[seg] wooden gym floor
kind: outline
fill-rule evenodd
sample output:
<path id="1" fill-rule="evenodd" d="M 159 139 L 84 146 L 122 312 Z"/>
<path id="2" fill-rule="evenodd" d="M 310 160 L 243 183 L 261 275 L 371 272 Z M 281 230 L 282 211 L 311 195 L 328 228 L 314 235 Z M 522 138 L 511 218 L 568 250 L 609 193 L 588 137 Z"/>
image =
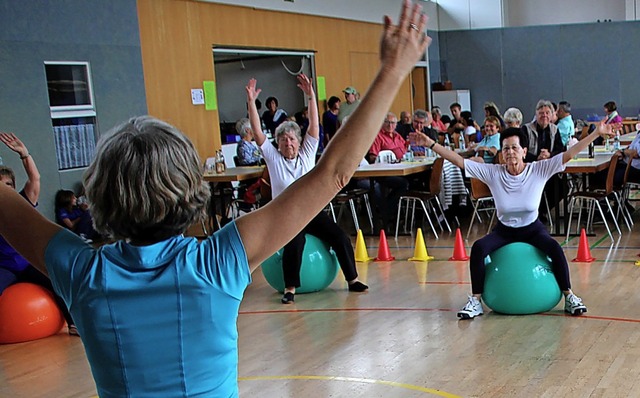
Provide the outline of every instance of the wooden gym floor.
<path id="1" fill-rule="evenodd" d="M 592 263 L 570 263 L 573 287 L 588 307 L 588 313 L 580 317 L 565 316 L 562 303 L 548 313 L 525 316 L 506 316 L 493 313 L 485 306 L 485 316 L 460 322 L 455 313 L 465 302 L 470 289 L 467 262 L 447 261 L 453 252 L 456 234 L 443 234 L 438 241 L 425 232 L 427 251 L 436 258 L 428 263 L 406 261 L 413 255 L 415 236 L 388 237 L 389 248 L 396 261 L 358 263 L 359 277 L 371 287 L 368 293 L 349 293 L 341 276 L 327 289 L 318 293 L 296 295 L 296 304 L 280 305 L 280 295 L 266 283 L 260 271 L 255 271 L 253 284 L 247 289 L 238 320 L 240 395 L 244 397 L 428 397 L 614 397 L 637 396 L 640 389 L 640 297 L 634 293 L 640 286 L 639 246 L 637 236 L 624 229 L 623 236 L 613 246 L 601 225 L 589 240 L 591 253 L 597 260 Z M 0 397 L 93 397 L 96 393 L 80 340 L 65 332 L 33 342 L 0 346 Z M 568 260 L 576 256 L 579 240 L 576 236 L 563 245 Z M 369 255 L 377 255 L 379 237 L 365 237 Z M 467 254 L 474 239 L 485 234 L 481 224 L 466 244 Z M 633 219 L 640 223 L 639 211 Z"/>

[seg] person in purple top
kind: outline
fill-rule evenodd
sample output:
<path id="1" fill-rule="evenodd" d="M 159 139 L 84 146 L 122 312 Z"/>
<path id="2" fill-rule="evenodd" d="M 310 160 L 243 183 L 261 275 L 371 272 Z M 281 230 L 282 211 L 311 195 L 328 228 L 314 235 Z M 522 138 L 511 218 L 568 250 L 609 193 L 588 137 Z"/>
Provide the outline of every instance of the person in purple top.
<path id="1" fill-rule="evenodd" d="M 0 296 L 7 287 L 19 282 L 27 282 L 39 285 L 53 291 L 50 280 L 42 273 L 35 268 L 8 243 L 2 235 L 0 235 Z M 36 165 L 25 144 L 14 133 L 0 133 L 0 140 L 10 149 L 19 155 L 24 169 L 27 175 L 27 181 L 19 194 L 24 199 L 34 208 L 37 206 L 40 192 L 40 175 Z M 0 166 L 0 184 L 8 186 L 14 190 L 16 189 L 15 173 L 10 167 Z M 58 295 L 53 295 L 68 325 L 69 334 L 77 335 L 77 330 L 71 317 L 62 299 Z"/>

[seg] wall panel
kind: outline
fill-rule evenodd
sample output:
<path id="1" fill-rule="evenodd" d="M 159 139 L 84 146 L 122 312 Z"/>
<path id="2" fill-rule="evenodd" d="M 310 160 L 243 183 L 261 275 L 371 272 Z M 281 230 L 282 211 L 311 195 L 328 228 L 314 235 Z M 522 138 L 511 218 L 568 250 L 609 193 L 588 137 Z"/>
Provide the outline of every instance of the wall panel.
<path id="1" fill-rule="evenodd" d="M 238 46 L 311 50 L 316 51 L 316 74 L 326 78 L 327 96 L 336 95 L 343 97 L 341 89 L 353 83 L 350 78 L 360 72 L 352 70 L 351 53 L 378 53 L 381 25 L 377 24 L 253 9 L 249 8 L 182 0 L 138 0 L 139 21 L 144 72 L 149 111 L 155 115 L 177 125 L 193 140 L 201 156 L 211 155 L 215 148 L 220 147 L 219 118 L 216 111 L 205 111 L 203 106 L 195 106 L 190 104 L 190 88 L 201 87 L 203 80 L 215 80 L 212 50 L 212 45 Z M 411 107 L 411 96 L 408 81 L 405 82 L 392 108 L 397 112 Z M 357 87 L 358 91 L 365 92 L 368 87 Z"/>

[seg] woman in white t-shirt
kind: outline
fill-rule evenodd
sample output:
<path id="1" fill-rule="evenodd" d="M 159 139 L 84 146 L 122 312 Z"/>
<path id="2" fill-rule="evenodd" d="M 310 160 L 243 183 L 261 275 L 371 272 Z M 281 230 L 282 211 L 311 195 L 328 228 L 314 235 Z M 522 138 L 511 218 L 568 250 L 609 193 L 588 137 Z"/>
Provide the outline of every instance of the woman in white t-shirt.
<path id="1" fill-rule="evenodd" d="M 518 128 L 507 128 L 500 136 L 505 164 L 485 164 L 462 158 L 460 155 L 441 146 L 423 134 L 412 133 L 411 139 L 430 148 L 438 154 L 466 171 L 467 177 L 477 178 L 488 185 L 493 195 L 497 212 L 498 223 L 493 232 L 473 243 L 470 259 L 470 271 L 472 286 L 472 294 L 467 303 L 457 314 L 461 319 L 470 319 L 483 314 L 481 299 L 484 287 L 485 271 L 484 258 L 499 248 L 514 242 L 525 242 L 541 250 L 551 258 L 553 273 L 565 297 L 565 311 L 573 315 L 579 315 L 587 311 L 581 299 L 572 293 L 567 261 L 562 249 L 556 240 L 551 237 L 545 227 L 538 219 L 538 209 L 545 184 L 553 175 L 564 170 L 566 163 L 600 135 L 611 135 L 611 127 L 600 124 L 598 129 L 570 149 L 551 158 L 530 163 L 523 163 L 527 150 L 527 136 Z"/>
<path id="2" fill-rule="evenodd" d="M 304 74 L 298 76 L 298 86 L 308 98 L 309 126 L 306 135 L 302 138 L 300 128 L 295 122 L 284 122 L 275 129 L 277 149 L 266 138 L 261 128 L 255 101 L 261 90 L 256 88 L 256 80 L 252 78 L 246 88 L 249 117 L 255 140 L 261 150 L 269 172 L 272 189 L 272 197 L 276 198 L 290 185 L 314 168 L 316 154 L 319 142 L 319 128 L 315 95 L 311 82 Z M 283 254 L 284 294 L 281 300 L 283 304 L 293 304 L 296 288 L 300 286 L 300 271 L 306 234 L 314 235 L 331 246 L 336 254 L 341 268 L 348 283 L 348 291 L 362 292 L 369 288 L 359 281 L 355 263 L 354 253 L 350 239 L 344 232 L 324 211 L 320 211 L 291 241 L 284 246 Z"/>

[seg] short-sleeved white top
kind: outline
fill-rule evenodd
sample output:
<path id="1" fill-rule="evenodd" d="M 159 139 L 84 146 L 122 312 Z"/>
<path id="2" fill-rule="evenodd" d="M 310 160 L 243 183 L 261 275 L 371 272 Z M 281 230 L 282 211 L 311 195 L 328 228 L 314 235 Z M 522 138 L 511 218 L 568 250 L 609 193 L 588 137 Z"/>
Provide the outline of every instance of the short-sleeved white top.
<path id="1" fill-rule="evenodd" d="M 546 182 L 549 178 L 565 169 L 561 153 L 549 159 L 527 163 L 522 173 L 516 176 L 508 173 L 504 164 L 483 164 L 465 158 L 464 165 L 466 176 L 479 179 L 489 186 L 496 204 L 498 220 L 503 224 L 510 227 L 522 227 L 532 224 L 538 217 L 538 209 Z"/>

